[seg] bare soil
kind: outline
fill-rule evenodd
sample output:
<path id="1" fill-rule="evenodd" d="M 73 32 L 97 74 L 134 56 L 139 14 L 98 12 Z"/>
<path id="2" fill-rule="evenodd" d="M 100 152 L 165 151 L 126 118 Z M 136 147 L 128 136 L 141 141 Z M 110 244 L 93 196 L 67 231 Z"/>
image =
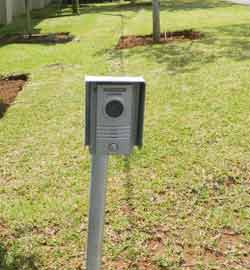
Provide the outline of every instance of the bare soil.
<path id="1" fill-rule="evenodd" d="M 151 35 L 132 35 L 122 36 L 119 41 L 116 47 L 117 49 L 121 49 L 134 48 L 132 47 L 151 45 L 155 43 L 153 39 L 152 33 Z M 200 32 L 194 31 L 191 29 L 187 30 L 171 32 L 165 32 L 161 33 L 160 43 L 161 44 L 167 43 L 175 41 L 192 40 L 201 39 L 204 35 Z"/>
<path id="2" fill-rule="evenodd" d="M 0 45 L 4 45 L 14 43 L 19 43 L 44 44 L 48 44 L 46 45 L 55 44 L 66 43 L 71 42 L 74 38 L 74 36 L 67 32 L 62 32 L 58 33 L 40 34 L 25 35 L 23 34 L 14 34 L 2 36 L 0 36 Z"/>
<path id="3" fill-rule="evenodd" d="M 28 75 L 26 74 L 23 74 L 19 75 L 13 75 L 6 77 L 1 77 L 0 75 L 0 119 L 3 117 L 8 108 L 14 101 L 20 90 L 21 91 L 22 90 L 25 83 L 28 79 Z"/>
<path id="4" fill-rule="evenodd" d="M 206 265 L 213 263 L 223 266 L 227 265 L 229 267 L 226 269 L 249 269 L 250 253 L 250 248 L 249 243 L 245 242 L 243 236 L 228 229 L 226 229 L 216 236 L 216 246 L 214 247 L 205 246 L 199 249 L 195 249 L 190 247 L 184 249 L 184 264 L 182 265 L 184 269 L 194 269 L 198 264 L 199 260 L 203 261 Z M 234 254 L 234 260 L 230 260 L 227 256 L 229 254 Z"/>

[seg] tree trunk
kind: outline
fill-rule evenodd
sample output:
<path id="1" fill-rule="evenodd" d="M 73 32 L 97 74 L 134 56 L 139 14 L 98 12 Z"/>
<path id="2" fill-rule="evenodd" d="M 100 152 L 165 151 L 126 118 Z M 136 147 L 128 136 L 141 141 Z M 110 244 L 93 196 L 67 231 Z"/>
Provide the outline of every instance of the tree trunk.
<path id="1" fill-rule="evenodd" d="M 80 7 L 79 0 L 72 0 L 72 9 L 74 14 L 76 14 L 80 15 L 80 10 L 79 9 Z"/>
<path id="2" fill-rule="evenodd" d="M 26 18 L 26 31 L 28 35 L 31 35 L 32 33 L 31 15 L 31 0 L 25 0 L 25 4 Z"/>
<path id="3" fill-rule="evenodd" d="M 153 14 L 153 41 L 155 42 L 159 42 L 160 40 L 160 9 L 159 0 L 152 0 Z"/>

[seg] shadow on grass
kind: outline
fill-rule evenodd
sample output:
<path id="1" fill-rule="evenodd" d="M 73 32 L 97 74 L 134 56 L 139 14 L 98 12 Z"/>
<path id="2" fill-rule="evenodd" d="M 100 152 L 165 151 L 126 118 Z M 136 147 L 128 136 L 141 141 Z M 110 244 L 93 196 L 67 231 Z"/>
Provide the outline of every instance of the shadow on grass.
<path id="1" fill-rule="evenodd" d="M 0 98 L 0 119 L 4 117 L 5 113 L 6 113 L 8 108 L 9 108 L 9 105 L 4 103 Z"/>
<path id="2" fill-rule="evenodd" d="M 105 13 L 110 13 L 123 12 L 130 11 L 137 12 L 142 9 L 150 11 L 152 10 L 152 5 L 151 1 L 142 1 L 144 2 L 130 3 L 111 3 L 99 5 L 91 4 L 81 4 L 80 9 L 80 14 Z M 175 1 L 171 0 L 172 1 L 165 1 L 161 3 L 161 10 L 164 11 L 165 10 L 172 11 L 200 9 L 208 9 L 212 8 L 232 6 L 231 3 L 222 1 L 220 2 L 213 0 L 206 0 L 202 1 L 196 0 L 185 1 L 179 0 Z M 36 27 L 42 20 L 52 18 L 69 17 L 76 16 L 76 14 L 73 14 L 70 5 L 63 6 L 63 7 L 60 11 L 57 5 L 53 4 L 48 7 L 41 10 L 36 10 L 32 12 L 32 28 L 35 34 L 40 33 L 40 29 L 36 28 Z M 25 16 L 21 16 L 16 19 L 14 23 L 10 25 L 1 27 L 0 30 L 0 35 L 19 33 L 25 33 Z M 3 46 L 7 44 L 0 44 L 0 45 Z"/>
<path id="3" fill-rule="evenodd" d="M 38 26 L 42 20 L 46 19 L 50 16 L 56 14 L 56 9 L 52 6 L 41 10 L 36 10 L 31 13 L 31 22 L 32 34 L 30 38 L 26 33 L 25 29 L 26 23 L 25 16 L 21 16 L 17 17 L 15 21 L 11 24 L 0 28 L 0 47 L 2 47 L 11 44 L 36 44 L 48 46 L 53 45 L 60 43 L 67 43 L 73 40 L 74 36 L 69 33 L 41 33 L 41 29 L 36 27 Z"/>
<path id="4" fill-rule="evenodd" d="M 185 1 L 181 0 L 177 0 L 175 1 L 166 1 L 160 6 L 164 9 L 166 9 L 170 11 L 176 11 L 183 10 L 185 11 L 197 9 L 208 9 L 222 7 L 229 7 L 233 4 L 225 1 L 219 1 L 221 2 L 210 0 L 206 0 L 202 1 L 198 0 Z"/>
<path id="5" fill-rule="evenodd" d="M 12 44 L 30 44 L 49 45 L 64 44 L 73 41 L 74 37 L 74 36 L 67 32 L 63 33 L 56 33 L 40 34 L 36 34 L 34 33 L 31 35 L 16 34 L 3 36 L 0 40 L 0 43 L 3 47 L 3 45 Z"/>
<path id="6" fill-rule="evenodd" d="M 198 70 L 207 64 L 213 63 L 217 61 L 221 58 L 227 58 L 234 61 L 250 61 L 250 45 L 249 41 L 250 33 L 250 28 L 249 24 L 233 24 L 235 25 L 222 26 L 208 29 L 208 32 L 204 32 L 204 37 L 199 40 L 193 41 L 177 41 L 162 45 L 159 44 L 143 46 L 125 50 L 123 52 L 114 48 L 110 49 L 103 49 L 96 53 L 97 56 L 108 54 L 111 61 L 118 61 L 121 57 L 121 53 L 123 53 L 125 58 L 134 59 L 139 57 L 148 59 L 150 62 L 160 64 L 163 72 L 165 71 L 173 75 L 180 73 L 192 72 Z"/>
<path id="7" fill-rule="evenodd" d="M 51 5 L 51 6 L 45 9 L 41 10 L 36 10 L 32 12 L 32 18 L 35 20 L 51 19 L 56 18 L 67 17 L 71 17 L 80 16 L 77 14 L 72 12 L 71 7 L 72 6 L 65 5 L 61 8 L 63 9 L 58 9 L 55 5 Z"/>
<path id="8" fill-rule="evenodd" d="M 35 257 L 37 256 L 31 255 L 32 256 L 27 256 L 16 254 L 8 254 L 8 251 L 0 241 L 0 269 L 3 270 L 37 270 L 39 269 L 37 265 L 38 263 L 38 258 Z"/>
<path id="9" fill-rule="evenodd" d="M 124 160 L 124 172 L 126 176 L 125 188 L 126 190 L 126 201 L 128 210 L 127 213 L 127 217 L 130 225 L 130 229 L 134 229 L 137 227 L 136 224 L 135 216 L 133 215 L 134 209 L 133 201 L 134 199 L 134 191 L 133 178 L 130 173 L 131 169 L 130 160 L 127 156 Z"/>
<path id="10" fill-rule="evenodd" d="M 142 9 L 152 11 L 152 1 L 142 1 L 144 2 L 131 3 L 113 4 L 99 5 L 95 5 L 85 4 L 80 7 L 81 13 L 86 14 L 90 13 L 121 12 L 132 11 L 136 12 Z M 195 0 L 183 2 L 183 0 L 171 1 L 167 1 L 161 2 L 161 11 L 167 10 L 170 11 L 185 11 L 197 9 L 206 9 L 222 7 L 228 7 L 232 6 L 232 3 L 222 1 L 220 2 L 210 0 L 199 1 L 201 0 Z"/>
<path id="11" fill-rule="evenodd" d="M 249 24 L 234 24 L 232 25 L 222 26 L 215 28 L 216 34 L 217 35 L 222 37 L 217 46 L 220 50 L 218 54 L 219 57 L 224 57 L 232 59 L 238 61 L 249 61 L 250 59 L 250 45 L 249 41 L 250 33 L 250 28 Z"/>
<path id="12" fill-rule="evenodd" d="M 132 261 L 137 261 L 137 258 L 138 260 L 140 256 L 141 255 L 136 252 L 135 252 L 137 244 L 137 240 L 136 236 L 137 234 L 136 232 L 141 229 L 139 228 L 138 227 L 138 218 L 136 214 L 135 213 L 136 206 L 134 202 L 136 200 L 135 197 L 136 192 L 134 182 L 134 178 L 131 174 L 131 161 L 129 157 L 125 157 L 124 162 L 124 166 L 123 170 L 126 177 L 124 187 L 125 187 L 126 197 L 125 196 L 127 210 L 126 208 L 126 215 L 128 222 L 128 231 L 130 232 L 129 236 L 130 248 L 132 248 L 131 253 L 131 254 L 133 258 L 128 258 Z"/>
<path id="13" fill-rule="evenodd" d="M 163 44 L 149 45 L 136 47 L 132 49 L 119 50 L 114 48 L 110 50 L 102 50 L 96 53 L 99 55 L 108 54 L 110 55 L 109 59 L 112 61 L 120 61 L 122 53 L 125 58 L 131 59 L 139 57 L 149 59 L 153 63 L 157 63 L 162 65 L 162 69 L 174 75 L 174 74 L 194 71 L 200 68 L 202 64 L 212 63 L 216 60 L 217 56 L 212 51 L 208 52 L 201 49 L 197 48 L 196 43 L 197 41 L 192 42 L 188 41 L 178 41 L 167 44 Z"/>
<path id="14" fill-rule="evenodd" d="M 137 12 L 142 9 L 150 11 L 152 10 L 152 1 L 139 1 L 141 2 L 129 3 L 131 2 L 123 3 L 113 3 L 97 4 L 93 3 L 93 4 L 89 3 L 80 5 L 80 14 L 89 14 L 96 13 L 94 14 L 102 13 L 125 12 L 132 11 Z M 198 0 L 192 0 L 184 2 L 180 0 L 175 1 L 171 0 L 167 1 L 161 2 L 161 9 L 162 11 L 166 10 L 171 11 L 185 11 L 197 9 L 206 9 L 222 7 L 229 7 L 233 4 L 225 1 L 217 2 L 219 1 L 207 0 L 202 1 Z M 53 18 L 64 17 L 77 16 L 71 12 L 71 5 L 63 5 L 63 8 L 59 11 L 55 6 L 45 10 L 41 11 L 33 12 L 33 17 L 37 19 Z"/>

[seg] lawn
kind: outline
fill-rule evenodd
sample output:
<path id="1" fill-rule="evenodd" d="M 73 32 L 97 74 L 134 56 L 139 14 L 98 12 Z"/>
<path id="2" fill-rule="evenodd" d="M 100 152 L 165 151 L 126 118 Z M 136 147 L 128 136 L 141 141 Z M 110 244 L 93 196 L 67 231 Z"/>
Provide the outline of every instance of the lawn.
<path id="1" fill-rule="evenodd" d="M 0 45 L 0 74 L 29 73 L 29 81 L 0 122 L 0 270 L 68 270 L 83 269 L 87 228 L 88 195 L 90 166 L 90 155 L 83 145 L 84 121 L 84 75 L 143 75 L 147 83 L 144 148 L 134 152 L 129 159 L 118 157 L 110 157 L 107 197 L 103 269 L 111 270 L 152 270 L 159 269 L 218 270 L 249 269 L 250 265 L 250 104 L 250 8 L 214 0 L 170 0 L 162 2 L 161 24 L 164 32 L 191 28 L 204 33 L 204 38 L 194 42 L 189 41 L 142 47 L 119 51 L 114 49 L 121 34 L 147 34 L 151 32 L 151 3 L 131 5 L 125 2 L 82 6 L 80 16 L 63 16 L 55 18 L 55 7 L 33 12 L 33 27 L 39 33 L 69 31 L 77 37 L 72 43 L 55 45 L 23 44 Z M 0 28 L 0 34 L 21 31 L 24 24 L 24 17 L 19 17 L 12 25 Z M 62 15 L 68 15 L 70 10 L 64 9 Z"/>

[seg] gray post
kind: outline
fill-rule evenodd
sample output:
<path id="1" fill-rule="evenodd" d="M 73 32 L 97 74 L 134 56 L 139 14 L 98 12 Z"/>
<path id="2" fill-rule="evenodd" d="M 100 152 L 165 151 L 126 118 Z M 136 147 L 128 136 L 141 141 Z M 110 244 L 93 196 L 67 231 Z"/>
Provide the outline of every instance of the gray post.
<path id="1" fill-rule="evenodd" d="M 103 236 L 105 208 L 106 186 L 106 179 L 108 160 L 109 155 L 129 155 L 132 151 L 134 146 L 142 147 L 143 139 L 143 127 L 144 113 L 145 91 L 146 86 L 143 78 L 139 77 L 106 77 L 86 76 L 85 83 L 86 83 L 85 130 L 85 145 L 88 146 L 92 157 L 91 180 L 90 189 L 89 216 L 87 249 L 86 270 L 101 270 L 101 259 Z"/>
<path id="2" fill-rule="evenodd" d="M 0 0 L 0 24 L 8 24 L 12 22 L 13 14 L 13 5 L 12 1 L 6 0 Z"/>
<path id="3" fill-rule="evenodd" d="M 101 266 L 101 257 L 102 247 L 103 233 L 104 223 L 105 207 L 106 185 L 106 176 L 107 172 L 108 156 L 104 154 L 100 155 L 93 154 L 92 158 L 91 179 L 90 188 L 89 211 L 88 235 L 87 254 L 87 270 L 100 270 Z"/>
<path id="4" fill-rule="evenodd" d="M 26 16 L 26 31 L 28 35 L 31 35 L 32 33 L 32 27 L 31 23 L 32 25 L 31 18 L 31 0 L 25 0 L 25 4 Z"/>
<path id="5" fill-rule="evenodd" d="M 72 3 L 72 7 L 74 15 L 75 14 L 80 15 L 80 5 L 79 0 L 73 0 Z"/>
<path id="6" fill-rule="evenodd" d="M 153 12 L 153 41 L 155 42 L 159 42 L 160 40 L 160 11 L 159 0 L 152 0 Z"/>

